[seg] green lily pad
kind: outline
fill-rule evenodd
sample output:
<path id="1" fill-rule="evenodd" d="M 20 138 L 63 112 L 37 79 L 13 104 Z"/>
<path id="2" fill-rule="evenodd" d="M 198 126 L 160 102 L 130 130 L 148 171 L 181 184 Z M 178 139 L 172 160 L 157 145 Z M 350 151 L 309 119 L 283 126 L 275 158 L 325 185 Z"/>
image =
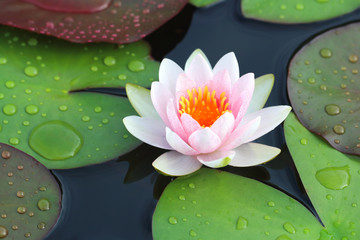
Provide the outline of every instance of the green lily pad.
<path id="1" fill-rule="evenodd" d="M 224 0 L 189 0 L 189 3 L 197 7 L 205 7 L 222 1 Z"/>
<path id="2" fill-rule="evenodd" d="M 0 202 L 0 239 L 43 239 L 48 233 L 56 222 L 58 218 L 61 206 L 61 190 L 55 178 L 48 169 L 28 155 L 8 145 L 0 143 Z"/>
<path id="3" fill-rule="evenodd" d="M 122 88 L 129 82 L 149 87 L 153 80 L 157 80 L 159 64 L 149 58 L 149 46 L 144 42 L 138 42 L 127 45 L 99 44 L 76 44 L 7 27 L 0 27 L 0 141 L 9 143 L 37 159 L 47 167 L 52 169 L 73 168 L 103 162 L 114 158 L 138 146 L 141 143 L 129 134 L 122 123 L 124 116 L 136 114 L 127 98 L 95 92 L 82 91 L 93 88 L 107 88 L 111 87 Z"/>
<path id="4" fill-rule="evenodd" d="M 241 3 L 242 12 L 245 17 L 260 20 L 279 23 L 305 23 L 325 20 L 349 13 L 360 7 L 360 2 L 356 0 L 300 0 L 295 1 L 291 0 L 281 0 L 277 1 L 273 0 L 242 0 Z"/>
<path id="5" fill-rule="evenodd" d="M 265 239 L 290 240 L 318 239 L 323 230 L 321 225 L 307 209 L 296 201 L 283 193 L 257 181 L 217 170 L 203 168 L 191 175 L 177 178 L 166 187 L 157 205 L 153 218 L 153 236 L 154 240 L 172 239 L 176 240 L 191 239 L 205 239 L 209 240 L 230 239 L 267 240 Z"/>
<path id="6" fill-rule="evenodd" d="M 324 137 L 332 146 L 342 152 L 351 154 L 360 155 L 360 80 L 359 69 L 360 46 L 358 43 L 360 40 L 360 23 L 355 23 L 328 31 L 319 36 L 303 47 L 294 57 L 291 61 L 289 69 L 288 82 L 288 90 L 291 103 L 297 116 L 304 126 L 313 132 Z"/>
<path id="7" fill-rule="evenodd" d="M 358 223 L 360 212 L 360 173 L 360 158 L 356 156 L 347 155 L 337 151 L 321 138 L 310 132 L 297 120 L 294 114 L 290 114 L 285 122 L 285 133 L 286 141 L 302 181 L 309 196 L 316 210 L 329 233 L 331 233 L 334 239 L 343 239 L 352 240 L 359 239 L 360 226 Z"/>

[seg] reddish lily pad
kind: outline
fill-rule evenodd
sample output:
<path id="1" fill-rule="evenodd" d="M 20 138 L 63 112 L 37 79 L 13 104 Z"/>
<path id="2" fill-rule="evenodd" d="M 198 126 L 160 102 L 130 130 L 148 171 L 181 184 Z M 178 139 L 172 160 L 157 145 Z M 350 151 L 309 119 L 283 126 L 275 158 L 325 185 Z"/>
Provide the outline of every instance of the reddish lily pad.
<path id="1" fill-rule="evenodd" d="M 74 42 L 100 42 L 127 43 L 136 41 L 144 37 L 159 27 L 179 12 L 185 5 L 189 1 L 185 0 L 156 0 L 152 1 L 144 0 L 119 1 L 99 0 L 89 0 L 61 1 L 51 0 L 47 1 L 43 0 L 2 0 L 0 3 L 0 23 L 48 35 L 54 36 Z"/>
<path id="2" fill-rule="evenodd" d="M 18 240 L 25 239 L 36 239 L 40 240 L 44 238 L 52 228 L 57 221 L 61 206 L 61 191 L 59 185 L 54 177 L 49 170 L 33 158 L 26 154 L 10 146 L 0 143 L 0 202 L 0 239 L 14 239 Z"/>
<path id="3" fill-rule="evenodd" d="M 127 82 L 135 83 L 149 87 L 152 81 L 157 79 L 159 64 L 149 57 L 149 46 L 144 42 L 138 42 L 126 45 L 118 45 L 103 43 L 81 45 L 17 29 L 6 27 L 1 27 L 0 35 L 0 141 L 9 143 L 37 159 L 47 167 L 53 169 L 75 168 L 91 164 L 99 163 L 113 159 L 135 148 L 141 143 L 128 133 L 122 122 L 123 117 L 136 114 L 127 98 L 123 97 L 95 92 L 83 91 L 92 88 L 124 87 Z"/>
<path id="4" fill-rule="evenodd" d="M 360 45 L 358 44 L 360 40 L 360 23 L 349 24 L 349 25 L 331 30 L 322 34 L 314 39 L 302 48 L 293 58 L 290 63 L 288 79 L 288 90 L 291 103 L 297 116 L 304 126 L 313 132 L 324 137 L 332 146 L 342 152 L 351 154 L 360 155 L 360 76 L 359 71 Z"/>
<path id="5" fill-rule="evenodd" d="M 199 239 L 215 240 L 222 239 L 290 240 L 319 239 L 320 234 L 325 231 L 317 220 L 306 208 L 290 197 L 279 191 L 258 181 L 213 169 L 203 168 L 193 174 L 175 179 L 165 189 L 157 205 L 153 218 L 153 240 L 167 240 L 170 236 L 172 240 Z"/>
<path id="6" fill-rule="evenodd" d="M 242 0 L 241 3 L 242 12 L 245 17 L 271 22 L 292 24 L 295 23 L 305 23 L 325 20 L 349 13 L 360 7 L 360 2 L 356 0 L 350 0 L 346 1 L 342 0 L 299 0 L 295 1 L 291 0 Z"/>

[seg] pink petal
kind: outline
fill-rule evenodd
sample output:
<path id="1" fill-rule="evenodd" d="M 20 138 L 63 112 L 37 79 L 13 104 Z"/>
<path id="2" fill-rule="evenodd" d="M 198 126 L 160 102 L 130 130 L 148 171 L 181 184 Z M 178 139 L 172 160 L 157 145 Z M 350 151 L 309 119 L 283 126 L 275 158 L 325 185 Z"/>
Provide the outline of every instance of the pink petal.
<path id="1" fill-rule="evenodd" d="M 189 174 L 196 171 L 201 168 L 202 165 L 195 157 L 181 154 L 175 151 L 170 151 L 165 153 L 160 156 L 152 163 L 153 167 L 162 173 L 173 176 L 180 176 Z"/>
<path id="2" fill-rule="evenodd" d="M 170 100 L 167 105 L 167 115 L 169 122 L 169 123 L 168 127 L 178 135 L 184 140 L 187 141 L 187 135 L 181 123 L 179 118 L 179 114 L 174 104 L 173 99 L 170 99 Z"/>
<path id="3" fill-rule="evenodd" d="M 248 139 L 248 142 L 252 141 L 264 135 L 272 130 L 284 121 L 291 110 L 291 106 L 273 106 L 275 107 L 271 107 L 265 108 L 259 111 L 246 115 L 244 117 L 240 124 L 242 125 L 246 124 L 256 118 L 260 116 L 261 117 L 261 121 L 260 125 L 258 129 L 251 138 Z"/>
<path id="4" fill-rule="evenodd" d="M 187 90 L 189 90 L 191 91 L 192 89 L 197 87 L 195 81 L 187 76 L 186 74 L 180 74 L 177 80 L 176 87 L 176 100 L 177 104 L 180 100 L 180 97 L 183 96 L 187 98 L 188 95 Z"/>
<path id="5" fill-rule="evenodd" d="M 128 131 L 134 136 L 140 140 L 146 143 L 159 148 L 172 150 L 173 149 L 168 143 L 166 139 L 166 135 L 165 131 L 166 125 L 160 120 L 149 118 L 143 118 L 136 116 L 128 116 L 123 119 L 124 124 Z"/>
<path id="6" fill-rule="evenodd" d="M 166 139 L 169 145 L 175 150 L 185 155 L 198 155 L 199 153 L 191 147 L 182 139 L 174 132 L 170 129 L 166 127 Z"/>
<path id="7" fill-rule="evenodd" d="M 213 70 L 213 74 L 217 74 L 218 72 L 223 70 L 226 69 L 228 70 L 230 78 L 233 84 L 237 79 L 238 79 L 240 74 L 239 71 L 239 67 L 235 54 L 232 52 L 230 52 L 223 56 L 216 64 Z"/>
<path id="8" fill-rule="evenodd" d="M 195 81 L 196 85 L 200 87 L 204 85 L 207 82 L 212 79 L 213 76 L 211 67 L 206 60 L 201 54 L 197 54 L 194 58 L 189 65 L 189 67 L 185 69 L 185 72 L 188 77 Z"/>
<path id="9" fill-rule="evenodd" d="M 224 92 L 226 93 L 226 97 L 229 98 L 230 97 L 231 87 L 231 80 L 228 72 L 225 68 L 225 70 L 219 71 L 208 84 L 210 93 L 214 90 L 216 91 L 216 96 L 218 96 L 218 97 Z"/>
<path id="10" fill-rule="evenodd" d="M 234 122 L 235 120 L 233 114 L 229 112 L 226 112 L 218 118 L 212 125 L 210 128 L 215 134 L 217 134 L 221 141 L 222 141 L 228 137 L 231 133 L 234 127 Z"/>
<path id="11" fill-rule="evenodd" d="M 254 91 L 255 83 L 254 75 L 253 73 L 244 74 L 241 78 L 236 81 L 232 88 L 232 91 L 230 99 L 230 103 L 231 109 L 235 117 L 235 125 L 236 125 L 240 122 L 242 118 L 246 113 L 247 109 L 249 105 Z"/>
<path id="12" fill-rule="evenodd" d="M 230 150 L 239 146 L 244 143 L 249 142 L 249 140 L 255 133 L 258 129 L 260 125 L 261 119 L 261 117 L 258 117 L 245 124 L 241 125 L 240 125 L 231 133 L 230 137 L 226 139 L 226 142 L 224 142 L 219 150 Z"/>
<path id="13" fill-rule="evenodd" d="M 209 167 L 214 168 L 218 168 L 223 167 L 229 164 L 232 160 L 235 155 L 235 152 L 233 151 L 218 151 L 208 154 L 202 154 L 197 156 L 197 159 L 203 164 Z"/>
<path id="14" fill-rule="evenodd" d="M 168 59 L 164 58 L 166 59 L 163 59 L 160 65 L 159 72 L 159 81 L 167 87 L 172 93 L 175 96 L 176 83 L 179 76 L 184 73 L 182 69 L 174 62 L 172 60 Z"/>
<path id="15" fill-rule="evenodd" d="M 188 114 L 187 113 L 183 113 L 180 118 L 182 123 L 182 125 L 187 135 L 190 136 L 192 133 L 201 128 L 200 124 L 195 120 Z"/>
<path id="16" fill-rule="evenodd" d="M 234 150 L 236 154 L 232 161 L 228 164 L 236 167 L 243 167 L 254 166 L 269 161 L 277 156 L 281 151 L 280 149 L 273 147 L 261 144 L 255 143 L 248 143 L 242 145 L 235 149 Z"/>
<path id="17" fill-rule="evenodd" d="M 167 115 L 167 104 L 170 99 L 174 98 L 174 96 L 167 87 L 163 84 L 159 82 L 153 82 L 151 88 L 151 99 L 154 106 L 159 115 L 166 125 L 169 125 L 169 121 Z"/>
<path id="18" fill-rule="evenodd" d="M 210 128 L 206 127 L 207 128 L 202 128 L 198 130 L 191 134 L 188 141 L 190 145 L 191 146 L 200 153 L 207 153 L 215 151 L 220 145 L 221 144 L 221 140 L 220 139 Z"/>

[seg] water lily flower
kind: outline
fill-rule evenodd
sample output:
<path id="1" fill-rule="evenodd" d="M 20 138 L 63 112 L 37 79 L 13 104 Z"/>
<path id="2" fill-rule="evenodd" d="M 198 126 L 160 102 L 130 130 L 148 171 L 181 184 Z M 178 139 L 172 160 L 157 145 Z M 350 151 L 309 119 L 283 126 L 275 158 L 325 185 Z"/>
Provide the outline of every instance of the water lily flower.
<path id="1" fill-rule="evenodd" d="M 292 107 L 287 106 L 275 106 L 262 109 L 270 93 L 273 83 L 273 75 L 267 75 L 255 81 L 253 72 L 239 77 L 239 67 L 234 53 L 229 53 L 222 57 L 213 68 L 204 54 L 201 50 L 196 50 L 187 60 L 184 71 L 174 62 L 165 58 L 161 63 L 159 71 L 159 82 L 152 82 L 151 91 L 138 86 L 129 84 L 126 87 L 129 99 L 133 106 L 140 116 L 127 116 L 123 121 L 129 132 L 142 141 L 156 147 L 171 150 L 161 155 L 153 162 L 153 166 L 159 171 L 165 174 L 175 176 L 185 175 L 196 171 L 203 165 L 214 168 L 223 167 L 227 165 L 242 167 L 257 165 L 272 159 L 280 153 L 280 149 L 262 144 L 252 142 L 275 128 L 286 118 Z"/>

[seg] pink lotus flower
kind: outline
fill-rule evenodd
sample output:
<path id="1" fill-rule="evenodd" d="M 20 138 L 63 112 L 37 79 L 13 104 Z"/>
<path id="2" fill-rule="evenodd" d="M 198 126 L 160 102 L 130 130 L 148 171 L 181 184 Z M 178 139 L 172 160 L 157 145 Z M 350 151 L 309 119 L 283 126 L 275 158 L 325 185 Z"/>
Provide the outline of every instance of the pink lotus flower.
<path id="1" fill-rule="evenodd" d="M 144 142 L 157 147 L 170 150 L 159 157 L 153 162 L 153 166 L 159 171 L 168 175 L 179 176 L 191 173 L 199 169 L 203 164 L 209 167 L 216 168 L 223 167 L 227 165 L 241 167 L 257 165 L 270 160 L 280 153 L 280 149 L 261 144 L 250 142 L 269 132 L 281 123 L 287 116 L 292 107 L 287 106 L 279 106 L 262 109 L 270 93 L 273 83 L 273 75 L 265 75 L 255 81 L 253 72 L 246 74 L 239 78 L 239 67 L 234 53 L 228 53 L 220 59 L 213 69 L 206 57 L 200 50 L 196 50 L 188 59 L 184 70 L 171 60 L 165 58 L 161 63 L 159 73 L 159 82 L 152 83 L 151 91 L 138 86 L 129 84 L 126 86 L 128 95 L 132 104 L 141 117 L 131 116 L 124 118 L 124 123 L 129 132 Z"/>

